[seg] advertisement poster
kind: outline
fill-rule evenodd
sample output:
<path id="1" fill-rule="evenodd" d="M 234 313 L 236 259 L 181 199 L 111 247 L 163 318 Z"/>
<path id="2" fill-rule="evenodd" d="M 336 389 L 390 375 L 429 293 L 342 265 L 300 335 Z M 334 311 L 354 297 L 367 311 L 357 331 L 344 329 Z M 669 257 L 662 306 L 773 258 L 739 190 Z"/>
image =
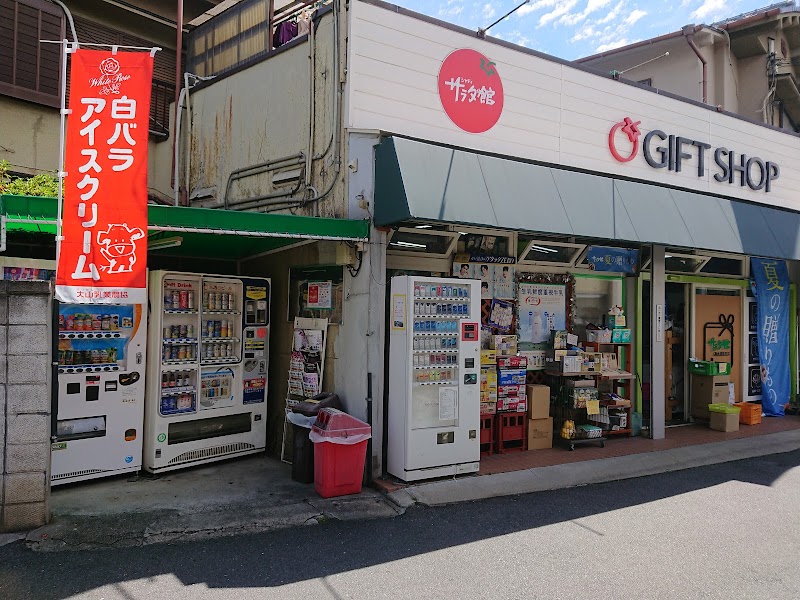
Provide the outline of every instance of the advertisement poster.
<path id="1" fill-rule="evenodd" d="M 514 300 L 514 294 L 515 264 L 509 264 L 481 262 L 462 262 L 458 261 L 453 263 L 453 275 L 460 278 L 475 279 L 481 281 L 481 299 L 499 299 Z"/>
<path id="2" fill-rule="evenodd" d="M 406 300 L 406 294 L 394 294 L 392 300 L 392 330 L 405 330 Z"/>
<path id="3" fill-rule="evenodd" d="M 552 331 L 566 329 L 566 286 L 557 284 L 523 283 L 519 283 L 518 300 L 519 319 L 518 328 L 519 342 L 542 343 L 549 341 Z"/>
<path id="4" fill-rule="evenodd" d="M 784 416 L 784 405 L 790 401 L 791 382 L 789 366 L 789 301 L 790 285 L 787 267 L 785 261 L 755 258 L 751 258 L 751 272 L 755 282 L 754 291 L 757 301 L 758 328 L 757 333 L 758 337 L 762 391 L 762 405 L 764 414 L 768 416 Z"/>
<path id="5" fill-rule="evenodd" d="M 306 308 L 311 309 L 332 309 L 332 281 L 325 281 L 323 282 L 309 282 L 308 287 L 308 299 L 306 304 Z"/>
<path id="6" fill-rule="evenodd" d="M 602 272 L 610 272 L 634 274 L 638 271 L 639 251 L 634 249 L 630 249 L 596 246 L 589 246 L 587 250 L 587 261 L 591 270 Z"/>
<path id="7" fill-rule="evenodd" d="M 63 220 L 56 276 L 56 298 L 61 302 L 114 304 L 146 303 L 148 200 L 147 174 L 148 160 L 148 139 L 153 60 L 151 53 L 78 49 L 72 53 L 70 61 L 70 94 L 65 147 Z"/>
<path id="8" fill-rule="evenodd" d="M 504 333 L 510 333 L 513 321 L 513 315 L 514 303 L 496 299 L 492 300 L 490 312 L 487 324 L 491 327 L 496 329 Z"/>

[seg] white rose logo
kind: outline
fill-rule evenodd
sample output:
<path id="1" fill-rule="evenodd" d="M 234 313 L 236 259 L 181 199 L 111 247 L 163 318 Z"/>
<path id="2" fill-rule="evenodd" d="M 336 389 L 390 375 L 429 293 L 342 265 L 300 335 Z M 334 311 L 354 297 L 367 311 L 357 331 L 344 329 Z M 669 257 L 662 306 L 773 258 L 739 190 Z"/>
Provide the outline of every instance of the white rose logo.
<path id="1" fill-rule="evenodd" d="M 107 58 L 102 61 L 99 66 L 100 72 L 107 76 L 112 76 L 118 73 L 120 69 L 119 63 L 116 59 L 112 58 Z"/>

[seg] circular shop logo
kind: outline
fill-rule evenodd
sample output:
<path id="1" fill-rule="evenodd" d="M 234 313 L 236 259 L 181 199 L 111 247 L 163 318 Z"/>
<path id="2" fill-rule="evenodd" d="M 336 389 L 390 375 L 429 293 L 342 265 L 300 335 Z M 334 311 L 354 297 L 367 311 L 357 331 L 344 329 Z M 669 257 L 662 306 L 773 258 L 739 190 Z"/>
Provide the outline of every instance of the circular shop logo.
<path id="1" fill-rule="evenodd" d="M 628 162 L 633 160 L 638 153 L 639 147 L 639 139 L 641 132 L 638 127 L 642 121 L 633 122 L 629 117 L 625 117 L 622 121 L 615 124 L 609 132 L 608 144 L 612 155 L 618 162 Z M 623 156 L 619 151 L 617 147 L 617 134 L 620 130 L 625 134 L 630 145 L 627 156 Z"/>
<path id="2" fill-rule="evenodd" d="M 461 129 L 470 133 L 482 133 L 492 128 L 498 121 L 502 112 L 504 100 L 502 81 L 494 63 L 481 53 L 470 49 L 458 49 L 449 54 L 442 63 L 438 76 L 438 90 L 441 103 L 444 110 L 453 123 Z"/>
<path id="3" fill-rule="evenodd" d="M 161 443 L 163 443 L 166 439 L 166 434 L 162 433 L 160 433 L 157 437 L 157 441 Z"/>

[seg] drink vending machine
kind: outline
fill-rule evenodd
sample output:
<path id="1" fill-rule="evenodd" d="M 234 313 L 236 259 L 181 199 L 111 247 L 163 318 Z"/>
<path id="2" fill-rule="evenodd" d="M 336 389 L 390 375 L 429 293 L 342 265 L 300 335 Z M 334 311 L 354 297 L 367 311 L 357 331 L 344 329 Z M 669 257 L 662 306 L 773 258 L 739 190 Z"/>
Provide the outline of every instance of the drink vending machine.
<path id="1" fill-rule="evenodd" d="M 142 462 L 146 341 L 144 305 L 102 305 L 57 303 L 58 332 L 57 367 L 58 371 L 54 410 L 55 430 L 51 445 L 51 484 L 55 485 L 140 470 Z"/>
<path id="2" fill-rule="evenodd" d="M 144 469 L 154 473 L 261 451 L 266 447 L 266 401 L 270 313 L 270 279 L 202 275 L 155 270 L 150 275 L 150 357 L 148 361 Z"/>
<path id="3" fill-rule="evenodd" d="M 479 432 L 480 393 L 479 388 L 480 354 L 480 282 L 476 280 L 400 276 L 391 279 L 389 387 L 388 472 L 405 481 L 411 481 L 478 471 L 480 455 Z"/>

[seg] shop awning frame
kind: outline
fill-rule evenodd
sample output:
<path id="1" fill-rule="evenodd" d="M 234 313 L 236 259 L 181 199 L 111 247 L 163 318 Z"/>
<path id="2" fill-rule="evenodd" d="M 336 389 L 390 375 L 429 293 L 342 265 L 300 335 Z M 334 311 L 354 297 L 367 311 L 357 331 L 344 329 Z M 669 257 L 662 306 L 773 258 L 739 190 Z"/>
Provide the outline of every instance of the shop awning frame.
<path id="1" fill-rule="evenodd" d="M 149 241 L 163 238 L 163 233 L 180 233 L 189 236 L 194 243 L 189 243 L 177 250 L 171 249 L 170 254 L 225 259 L 225 252 L 232 255 L 229 260 L 243 260 L 251 256 L 279 249 L 294 242 L 319 240 L 353 242 L 363 242 L 369 239 L 370 223 L 366 220 L 352 220 L 201 208 L 148 205 L 149 225 Z M 56 235 L 57 202 L 56 198 L 2 195 L 0 199 L 0 252 L 5 251 L 8 232 L 32 233 Z M 208 236 L 213 236 L 216 243 L 210 244 Z M 207 248 L 207 252 L 197 252 Z"/>
<path id="2" fill-rule="evenodd" d="M 397 136 L 383 137 L 376 149 L 374 223 L 380 227 L 402 227 L 412 222 L 441 223 L 523 232 L 534 236 L 542 234 L 597 240 L 609 240 L 640 245 L 654 244 L 730 254 L 800 260 L 800 213 L 743 201 L 642 182 L 583 172 L 468 151 Z"/>

